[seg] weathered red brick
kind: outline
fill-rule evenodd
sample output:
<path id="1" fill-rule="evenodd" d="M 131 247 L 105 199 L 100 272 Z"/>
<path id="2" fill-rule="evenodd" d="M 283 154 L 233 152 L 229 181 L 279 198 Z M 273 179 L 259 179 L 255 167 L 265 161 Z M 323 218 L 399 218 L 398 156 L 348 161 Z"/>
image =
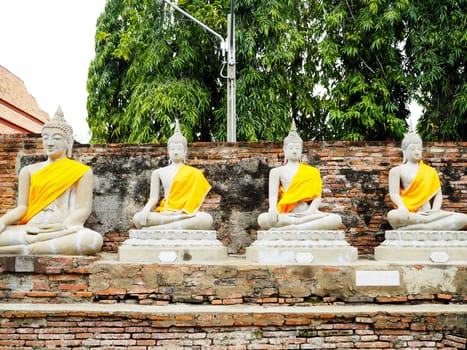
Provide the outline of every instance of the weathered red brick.
<path id="1" fill-rule="evenodd" d="M 285 319 L 285 324 L 286 326 L 290 325 L 292 326 L 307 325 L 311 324 L 311 320 L 310 319 L 302 318 L 289 318 L 289 317 Z"/>
<path id="2" fill-rule="evenodd" d="M 396 296 L 392 297 L 381 296 L 377 297 L 376 298 L 376 302 L 381 303 L 402 303 L 407 302 L 408 298 L 407 296 Z"/>
<path id="3" fill-rule="evenodd" d="M 58 292 L 50 291 L 33 291 L 25 293 L 27 295 L 25 296 L 31 297 L 40 298 L 38 297 L 47 298 L 54 297 L 58 295 Z"/>
<path id="4" fill-rule="evenodd" d="M 453 298 L 453 296 L 449 294 L 438 293 L 437 295 L 436 293 L 436 299 L 442 300 L 449 301 Z"/>
<path id="5" fill-rule="evenodd" d="M 391 344 L 388 342 L 383 342 L 379 341 L 381 342 L 357 342 L 355 343 L 355 347 L 360 349 L 364 348 L 365 349 L 380 349 L 387 348 L 391 347 Z"/>
<path id="6" fill-rule="evenodd" d="M 446 334 L 445 339 L 451 341 L 462 344 L 467 345 L 467 337 L 463 337 L 450 334 Z"/>
<path id="7" fill-rule="evenodd" d="M 444 346 L 448 346 L 452 347 L 456 349 L 466 349 L 465 339 L 464 342 L 459 342 L 447 339 L 446 339 L 442 341 L 442 343 Z"/>
<path id="8" fill-rule="evenodd" d="M 95 293 L 98 295 L 103 295 L 101 296 L 108 295 L 125 295 L 126 293 L 126 289 L 120 288 L 110 288 L 103 290 L 99 290 Z"/>

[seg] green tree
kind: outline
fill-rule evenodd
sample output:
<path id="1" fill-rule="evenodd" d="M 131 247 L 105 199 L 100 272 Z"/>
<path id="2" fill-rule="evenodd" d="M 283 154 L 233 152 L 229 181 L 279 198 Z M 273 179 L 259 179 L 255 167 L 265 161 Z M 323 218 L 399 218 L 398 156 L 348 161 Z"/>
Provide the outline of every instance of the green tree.
<path id="1" fill-rule="evenodd" d="M 317 54 L 317 6 L 306 1 L 282 0 L 245 0 L 237 2 L 236 14 L 237 56 L 238 65 L 237 98 L 238 138 L 242 140 L 280 140 L 290 131 L 291 117 L 296 121 L 298 128 L 305 139 L 328 139 L 329 133 L 326 122 L 326 113 L 322 110 L 321 97 L 314 91 L 319 83 L 318 67 L 320 58 Z M 225 115 L 224 104 L 217 114 L 220 120 Z"/>
<path id="2" fill-rule="evenodd" d="M 324 14 L 321 29 L 324 38 L 320 44 L 320 53 L 323 58 L 323 68 L 322 81 L 326 91 L 326 106 L 329 112 L 329 121 L 338 139 L 347 140 L 374 140 L 397 139 L 402 136 L 406 128 L 406 119 L 409 114 L 406 104 L 408 93 L 403 68 L 403 56 L 400 45 L 404 35 L 402 16 L 408 5 L 408 0 L 335 0 L 320 2 Z"/>
<path id="3" fill-rule="evenodd" d="M 174 117 L 180 118 L 184 133 L 190 141 L 226 140 L 226 83 L 220 77 L 223 59 L 219 51 L 217 39 L 197 25 L 160 2 L 147 0 L 110 0 L 98 21 L 96 39 L 96 57 L 89 68 L 88 91 L 88 121 L 93 135 L 92 142 L 140 142 L 165 141 L 171 133 Z M 325 112 L 319 97 L 312 94 L 318 82 L 318 61 L 315 30 L 317 6 L 311 7 L 305 2 L 289 0 L 244 0 L 236 2 L 237 89 L 237 139 L 247 141 L 281 139 L 289 130 L 292 116 L 307 138 L 325 139 L 328 135 Z M 227 14 L 230 9 L 230 0 L 204 2 L 206 1 L 187 0 L 178 2 L 179 6 L 219 33 L 225 33 Z"/>
<path id="4" fill-rule="evenodd" d="M 407 26 L 407 39 L 406 50 L 413 94 L 424 109 L 424 113 L 419 122 L 417 129 L 423 139 L 432 141 L 467 140 L 467 71 L 466 67 L 467 47 L 467 0 L 416 0 L 410 2 L 410 6 L 406 14 Z"/>
<path id="5" fill-rule="evenodd" d="M 465 75 L 465 1 L 443 0 L 441 8 L 435 13 L 429 13 L 440 2 L 433 0 L 322 0 L 315 2 L 296 0 L 237 0 L 235 4 L 237 64 L 237 137 L 238 141 L 281 140 L 289 130 L 291 118 L 295 120 L 303 138 L 309 140 L 341 139 L 346 140 L 373 140 L 400 139 L 406 130 L 407 106 L 411 98 L 417 98 L 426 111 L 419 128 L 425 139 L 464 139 L 467 90 Z M 98 20 L 96 36 L 96 57 L 90 65 L 88 81 L 88 122 L 93 135 L 92 142 L 164 142 L 172 133 L 174 118 L 179 117 L 185 135 L 191 141 L 221 141 L 226 139 L 226 84 L 220 73 L 227 73 L 217 38 L 159 0 L 108 0 L 104 14 Z M 227 15 L 230 11 L 230 0 L 179 0 L 178 5 L 219 33 L 226 33 Z"/>
<path id="6" fill-rule="evenodd" d="M 107 142 L 132 143 L 164 141 L 173 133 L 171 129 L 175 116 L 182 120 L 183 131 L 189 140 L 209 140 L 215 131 L 211 126 L 213 122 L 213 111 L 217 108 L 223 92 L 219 78 L 222 61 L 215 37 L 209 37 L 197 24 L 180 17 L 162 2 L 143 0 L 109 0 L 103 13 L 98 20 L 96 32 L 96 56 L 90 66 L 87 86 L 89 94 L 87 105 L 88 109 L 88 121 L 92 134 L 92 142 Z M 216 1 L 202 6 L 196 6 L 190 2 L 187 6 L 187 10 L 192 12 L 195 17 L 203 18 L 209 26 L 217 29 L 225 24 L 224 11 L 220 2 Z"/>

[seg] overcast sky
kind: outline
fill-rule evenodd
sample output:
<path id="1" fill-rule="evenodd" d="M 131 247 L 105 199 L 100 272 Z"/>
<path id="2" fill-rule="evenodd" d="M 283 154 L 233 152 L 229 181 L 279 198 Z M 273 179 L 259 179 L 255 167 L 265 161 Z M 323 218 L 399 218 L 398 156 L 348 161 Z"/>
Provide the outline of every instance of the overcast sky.
<path id="1" fill-rule="evenodd" d="M 104 10 L 106 0 L 0 0 L 0 64 L 22 80 L 31 95 L 35 97 L 40 108 L 53 117 L 58 105 L 62 107 L 66 120 L 73 126 L 76 141 L 89 142 L 89 133 L 86 121 L 87 114 L 86 105 L 87 94 L 86 85 L 89 63 L 94 57 L 94 38 L 97 18 Z"/>

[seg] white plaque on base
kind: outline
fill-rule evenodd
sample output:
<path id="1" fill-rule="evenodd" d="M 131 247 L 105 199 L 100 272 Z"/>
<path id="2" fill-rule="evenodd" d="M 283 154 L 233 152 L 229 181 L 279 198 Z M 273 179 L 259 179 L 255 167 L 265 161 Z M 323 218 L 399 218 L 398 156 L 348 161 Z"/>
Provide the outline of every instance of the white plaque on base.
<path id="1" fill-rule="evenodd" d="M 355 282 L 356 286 L 400 286 L 400 275 L 398 270 L 392 270 L 390 271 L 356 271 Z"/>

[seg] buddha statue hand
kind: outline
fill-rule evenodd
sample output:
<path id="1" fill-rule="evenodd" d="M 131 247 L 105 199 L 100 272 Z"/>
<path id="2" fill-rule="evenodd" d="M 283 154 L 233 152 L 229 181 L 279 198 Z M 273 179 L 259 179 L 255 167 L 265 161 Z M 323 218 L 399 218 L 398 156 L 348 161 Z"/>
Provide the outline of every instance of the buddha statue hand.
<path id="1" fill-rule="evenodd" d="M 33 234 L 27 233 L 25 237 L 26 243 L 29 245 L 35 243 L 39 241 L 39 235 L 37 234 Z"/>
<path id="2" fill-rule="evenodd" d="M 429 216 L 435 214 L 440 213 L 440 210 L 430 209 L 423 211 L 418 214 L 425 216 Z"/>
<path id="3" fill-rule="evenodd" d="M 65 225 L 61 223 L 56 223 L 52 224 L 42 224 L 35 226 L 31 226 L 27 227 L 26 232 L 31 235 L 36 235 L 40 233 L 51 232 L 60 231 L 65 229 Z"/>
<path id="4" fill-rule="evenodd" d="M 142 211 L 136 214 L 134 218 L 134 222 L 137 227 L 142 227 L 147 226 L 147 219 L 150 212 L 147 210 L 143 209 Z"/>
<path id="5" fill-rule="evenodd" d="M 400 222 L 408 222 L 410 218 L 410 213 L 408 209 L 404 207 L 400 207 L 398 211 L 399 217 Z"/>
<path id="6" fill-rule="evenodd" d="M 68 227 L 62 224 L 44 224 L 37 227 L 29 227 L 26 232 L 26 242 L 29 244 L 35 243 L 65 236 L 76 233 L 83 229 L 83 226 L 78 225 L 74 226 Z"/>
<path id="7" fill-rule="evenodd" d="M 302 217 L 308 217 L 306 218 L 310 221 L 315 220 L 326 217 L 329 214 L 316 210 L 312 210 L 314 211 L 310 211 L 295 213 L 291 213 L 289 214 L 290 216 L 299 218 Z"/>
<path id="8" fill-rule="evenodd" d="M 276 207 L 272 207 L 274 208 L 270 208 L 268 212 L 268 216 L 269 222 L 270 222 L 272 226 L 274 226 L 278 223 L 279 219 L 279 215 L 278 211 Z"/>

